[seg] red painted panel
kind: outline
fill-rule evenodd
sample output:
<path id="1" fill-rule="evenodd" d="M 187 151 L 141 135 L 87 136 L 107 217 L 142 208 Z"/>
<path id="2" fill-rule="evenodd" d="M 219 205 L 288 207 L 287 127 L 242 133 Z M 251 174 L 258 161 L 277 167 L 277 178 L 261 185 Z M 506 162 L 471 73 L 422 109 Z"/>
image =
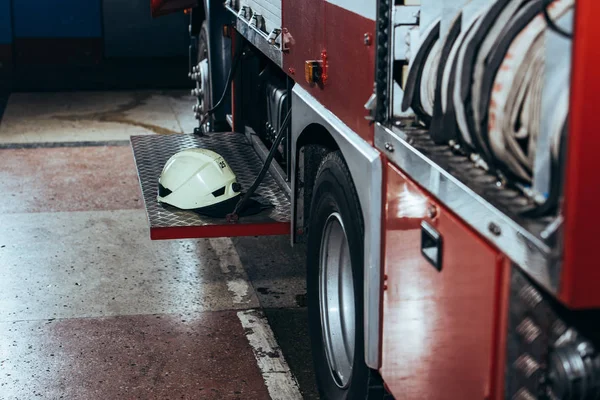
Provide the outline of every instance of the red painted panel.
<path id="1" fill-rule="evenodd" d="M 505 399 L 504 393 L 505 385 L 506 360 L 507 352 L 507 344 L 510 292 L 510 282 L 512 267 L 512 263 L 509 259 L 505 259 L 502 266 L 498 269 L 498 273 L 496 285 L 496 300 L 494 313 L 495 317 L 493 330 L 494 334 L 492 344 L 493 344 L 490 383 L 490 400 L 501 400 Z"/>
<path id="2" fill-rule="evenodd" d="M 364 35 L 367 33 L 374 37 L 375 31 L 375 22 L 322 0 L 285 0 L 283 8 L 283 25 L 295 40 L 288 53 L 284 54 L 284 70 L 347 125 L 366 140 L 373 143 L 373 128 L 365 118 L 367 114 L 364 106 L 373 91 L 375 60 L 375 48 L 373 44 L 365 45 Z M 324 87 L 310 86 L 304 79 L 304 61 L 320 59 L 322 50 L 327 51 L 328 65 L 328 81 Z M 291 74 L 292 69 L 295 73 Z"/>
<path id="3" fill-rule="evenodd" d="M 272 222 L 274 223 L 252 224 L 229 224 L 217 225 L 170 227 L 150 227 L 150 236 L 152 240 L 192 239 L 199 238 L 231 237 L 248 236 L 290 235 L 290 222 L 282 223 Z"/>
<path id="4" fill-rule="evenodd" d="M 598 244 L 597 231 L 600 224 L 600 213 L 595 212 L 600 196 L 600 176 L 599 172 L 600 137 L 596 132 L 600 124 L 600 75 L 597 71 L 597 67 L 600 62 L 600 48 L 597 44 L 597 39 L 600 35 L 600 26 L 596 20 L 600 12 L 600 3 L 596 0 L 578 0 L 576 10 L 576 14 L 570 119 L 568 162 L 566 174 L 565 203 L 564 260 L 559 296 L 561 300 L 569 306 L 575 308 L 585 308 L 600 307 L 600 293 L 597 286 L 600 279 L 600 271 L 597 253 Z"/>
<path id="5" fill-rule="evenodd" d="M 499 252 L 491 247 L 445 209 L 426 197 L 424 193 L 396 168 L 388 163 L 385 248 L 385 270 L 387 288 L 384 292 L 383 355 L 381 374 L 396 398 L 409 399 L 445 400 L 484 399 L 496 390 L 490 386 L 496 369 L 493 362 L 494 327 L 498 325 L 496 315 L 499 308 L 500 276 L 503 260 Z M 421 255 L 421 223 L 425 219 L 443 236 L 443 265 L 440 273 Z M 432 205 L 436 207 L 434 219 L 428 216 Z"/>

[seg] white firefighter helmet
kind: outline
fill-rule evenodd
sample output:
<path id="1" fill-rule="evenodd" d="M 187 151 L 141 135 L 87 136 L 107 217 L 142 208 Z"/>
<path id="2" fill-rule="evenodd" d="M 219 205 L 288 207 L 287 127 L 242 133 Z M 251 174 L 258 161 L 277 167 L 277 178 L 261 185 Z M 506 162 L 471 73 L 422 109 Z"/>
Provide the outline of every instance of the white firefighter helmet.
<path id="1" fill-rule="evenodd" d="M 219 208 L 232 210 L 237 202 L 237 198 L 240 194 L 240 186 L 237 182 L 235 175 L 223 157 L 213 151 L 195 148 L 181 151 L 172 156 L 165 165 L 159 179 L 159 191 L 157 199 L 160 203 L 164 203 L 180 209 L 201 211 Z"/>

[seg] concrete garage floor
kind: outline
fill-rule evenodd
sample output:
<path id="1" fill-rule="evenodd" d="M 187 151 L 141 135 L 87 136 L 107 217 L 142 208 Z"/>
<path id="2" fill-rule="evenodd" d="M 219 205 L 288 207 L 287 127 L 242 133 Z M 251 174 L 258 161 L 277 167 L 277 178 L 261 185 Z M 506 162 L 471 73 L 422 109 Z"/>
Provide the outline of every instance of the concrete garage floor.
<path id="1" fill-rule="evenodd" d="M 217 239 L 151 242 L 128 137 L 140 134 L 174 134 L 192 131 L 195 121 L 191 116 L 192 99 L 180 92 L 120 92 L 21 93 L 10 96 L 0 126 L 0 222 L 0 399 L 290 399 L 299 398 L 316 399 L 306 323 L 303 247 L 290 249 L 288 237 Z"/>

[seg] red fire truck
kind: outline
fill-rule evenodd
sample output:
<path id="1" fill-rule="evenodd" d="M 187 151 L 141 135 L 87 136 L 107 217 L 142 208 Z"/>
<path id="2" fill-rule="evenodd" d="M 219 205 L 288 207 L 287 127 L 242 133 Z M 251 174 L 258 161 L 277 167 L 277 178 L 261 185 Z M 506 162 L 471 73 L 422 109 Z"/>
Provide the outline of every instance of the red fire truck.
<path id="1" fill-rule="evenodd" d="M 165 0 L 152 0 L 153 16 L 184 10 L 190 14 L 190 77 L 195 83 L 197 128 L 193 135 L 132 137 L 153 239 L 290 234 L 292 243 L 307 242 L 307 300 L 315 371 L 321 396 L 328 399 L 355 399 L 393 397 L 400 399 L 600 399 L 600 265 L 595 256 L 600 218 L 594 211 L 600 194 L 598 167 L 600 140 L 593 134 L 600 123 L 600 74 L 594 70 L 600 51 L 594 40 L 600 36 L 595 18 L 600 16 L 600 3 L 592 0 Z M 260 197 L 271 206 L 257 215 L 211 219 L 187 212 L 163 209 L 156 202 L 156 181 L 167 158 L 186 147 L 206 147 L 222 155 L 236 173 L 243 189 Z"/>

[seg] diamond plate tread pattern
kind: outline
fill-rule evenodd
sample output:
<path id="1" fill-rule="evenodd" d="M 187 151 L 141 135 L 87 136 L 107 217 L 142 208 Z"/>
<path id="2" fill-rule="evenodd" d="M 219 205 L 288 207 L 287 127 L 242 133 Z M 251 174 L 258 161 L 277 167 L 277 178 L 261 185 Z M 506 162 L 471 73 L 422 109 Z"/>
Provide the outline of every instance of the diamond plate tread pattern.
<path id="1" fill-rule="evenodd" d="M 552 220 L 552 216 L 533 218 L 522 216 L 524 211 L 531 207 L 531 201 L 517 190 L 497 185 L 498 178 L 492 174 L 474 166 L 473 162 L 465 156 L 455 154 L 448 145 L 437 145 L 431 139 L 427 130 L 410 128 L 406 128 L 402 131 L 407 135 L 406 139 L 413 147 L 432 160 L 466 185 L 472 190 L 514 221 L 538 237 Z"/>
<path id="2" fill-rule="evenodd" d="M 238 223 L 232 224 L 223 219 L 205 217 L 191 211 L 177 210 L 170 210 L 162 207 L 157 201 L 158 179 L 166 162 L 177 152 L 190 148 L 204 148 L 217 152 L 227 161 L 236 175 L 243 192 L 250 187 L 262 167 L 262 162 L 243 134 L 228 133 L 212 133 L 202 137 L 188 134 L 131 136 L 131 142 L 151 231 L 155 229 L 183 227 L 194 227 L 229 226 L 232 230 L 231 236 L 235 236 L 235 226 L 265 224 L 289 224 L 291 213 L 290 201 L 269 173 L 268 173 L 256 192 L 257 200 L 275 206 L 253 216 L 241 217 Z"/>

